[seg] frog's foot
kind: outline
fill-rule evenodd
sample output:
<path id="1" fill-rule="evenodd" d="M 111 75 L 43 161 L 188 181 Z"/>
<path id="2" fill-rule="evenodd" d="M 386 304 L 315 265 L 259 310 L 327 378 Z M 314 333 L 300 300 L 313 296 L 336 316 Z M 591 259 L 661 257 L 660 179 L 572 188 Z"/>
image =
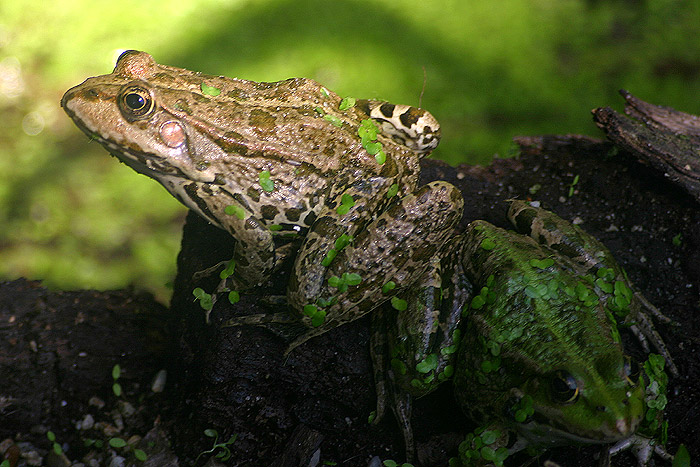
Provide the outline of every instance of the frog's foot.
<path id="1" fill-rule="evenodd" d="M 673 460 L 673 456 L 666 451 L 665 448 L 654 439 L 646 438 L 640 435 L 635 434 L 627 438 L 620 441 L 608 449 L 609 456 L 613 456 L 621 452 L 630 449 L 638 461 L 638 466 L 647 466 L 649 463 L 653 454 L 655 453 L 665 460 Z"/>
<path id="2" fill-rule="evenodd" d="M 680 324 L 676 322 L 662 313 L 659 309 L 650 302 L 637 290 L 635 290 L 634 293 L 635 298 L 641 303 L 643 307 L 657 319 L 662 322 L 676 326 Z"/>
<path id="3" fill-rule="evenodd" d="M 204 279 L 207 279 L 215 275 L 219 275 L 220 270 L 224 268 L 227 265 L 228 261 L 222 261 L 210 267 L 203 270 L 198 271 L 193 274 L 192 277 L 193 282 L 197 282 Z"/>
<path id="4" fill-rule="evenodd" d="M 376 405 L 376 410 L 370 423 L 377 425 L 382 421 L 386 413 L 388 394 L 386 374 L 387 366 L 386 358 L 387 354 L 387 344 L 384 317 L 382 313 L 379 312 L 371 314 L 370 353 L 373 365 L 375 388 L 375 392 L 377 400 Z"/>
<path id="5" fill-rule="evenodd" d="M 632 314 L 630 321 L 632 322 L 629 328 L 641 344 L 645 352 L 649 353 L 649 340 L 656 349 L 664 358 L 667 364 L 668 369 L 674 377 L 679 377 L 679 372 L 667 348 L 665 343 L 655 328 L 650 318 L 647 314 L 640 312 Z M 650 303 L 649 305 L 653 307 Z"/>
<path id="6" fill-rule="evenodd" d="M 222 322 L 221 327 L 250 326 L 258 326 L 266 329 L 289 343 L 284 355 L 286 356 L 295 348 L 310 338 L 305 336 L 308 331 L 307 327 L 303 325 L 295 315 L 287 311 L 282 312 L 266 313 L 259 313 L 234 317 Z"/>
<path id="7" fill-rule="evenodd" d="M 370 341 L 370 352 L 373 364 L 376 395 L 377 399 L 377 408 L 371 423 L 376 425 L 382 420 L 386 413 L 386 406 L 391 406 L 403 435 L 407 462 L 413 462 L 415 455 L 415 444 L 411 422 L 412 404 L 413 398 L 409 393 L 398 388 L 392 371 L 387 363 L 388 347 L 386 328 L 388 318 L 396 316 L 392 313 L 388 314 L 375 311 L 372 315 L 372 321 Z"/>

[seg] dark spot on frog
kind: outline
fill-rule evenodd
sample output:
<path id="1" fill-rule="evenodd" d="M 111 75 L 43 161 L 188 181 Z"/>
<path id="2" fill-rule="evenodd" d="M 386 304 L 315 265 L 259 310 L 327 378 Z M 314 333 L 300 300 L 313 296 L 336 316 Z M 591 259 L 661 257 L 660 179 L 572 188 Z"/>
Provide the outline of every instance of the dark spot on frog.
<path id="1" fill-rule="evenodd" d="M 413 107 L 410 107 L 407 111 L 402 114 L 399 119 L 403 125 L 409 128 L 415 124 L 419 118 L 425 114 L 424 110 Z"/>
<path id="2" fill-rule="evenodd" d="M 301 210 L 296 208 L 290 208 L 285 211 L 285 215 L 287 219 L 291 222 L 297 222 L 300 218 L 301 214 Z"/>
<path id="3" fill-rule="evenodd" d="M 361 301 L 357 304 L 357 308 L 358 308 L 360 312 L 369 312 L 375 305 L 376 307 L 376 302 L 375 300 L 370 298 L 371 299 L 366 299 Z"/>
<path id="4" fill-rule="evenodd" d="M 336 153 L 335 150 L 335 144 L 331 142 L 331 143 L 324 145 L 322 152 L 325 155 L 329 157 L 334 157 Z"/>
<path id="5" fill-rule="evenodd" d="M 185 191 L 187 195 L 197 206 L 201 212 L 211 223 L 218 224 L 216 218 L 210 210 L 206 202 L 199 196 L 199 192 L 198 187 L 196 183 L 191 183 L 186 185 L 185 186 Z"/>
<path id="6" fill-rule="evenodd" d="M 262 228 L 260 224 L 255 218 L 250 217 L 248 218 L 247 218 L 244 224 L 244 228 L 247 230 L 256 230 Z"/>
<path id="7" fill-rule="evenodd" d="M 277 121 L 276 117 L 264 110 L 260 109 L 254 109 L 250 112 L 249 119 L 249 124 L 255 128 L 259 129 L 268 130 L 275 128 Z"/>
<path id="8" fill-rule="evenodd" d="M 186 100 L 182 99 L 180 99 L 174 104 L 174 108 L 188 115 L 192 115 L 192 112 Z"/>
<path id="9" fill-rule="evenodd" d="M 281 83 L 267 82 L 249 82 L 247 83 L 251 85 L 257 90 L 264 90 L 273 89 L 279 85 Z"/>
<path id="10" fill-rule="evenodd" d="M 379 108 L 380 112 L 386 117 L 389 118 L 393 116 L 394 108 L 395 110 L 395 105 L 387 102 L 382 104 Z"/>
<path id="11" fill-rule="evenodd" d="M 96 101 L 100 100 L 100 92 L 93 88 L 90 88 L 82 92 L 82 97 L 87 101 Z M 75 95 L 71 95 L 69 99 L 65 99 L 68 100 L 73 99 Z"/>
<path id="12" fill-rule="evenodd" d="M 264 250 L 259 252 L 258 253 L 258 257 L 264 261 L 262 262 L 265 262 L 274 256 L 274 251 Z"/>
<path id="13" fill-rule="evenodd" d="M 334 238 L 340 235 L 340 228 L 336 221 L 333 217 L 328 216 L 324 216 L 317 220 L 314 226 L 314 232 L 321 237 L 330 238 Z"/>
<path id="14" fill-rule="evenodd" d="M 309 226 L 313 225 L 316 220 L 317 216 L 316 216 L 315 212 L 311 211 L 306 216 L 303 221 L 305 225 Z"/>
<path id="15" fill-rule="evenodd" d="M 398 172 L 398 168 L 395 159 L 390 155 L 392 154 L 388 154 L 385 163 L 381 167 L 380 176 L 387 178 L 394 177 Z"/>
<path id="16" fill-rule="evenodd" d="M 360 99 L 356 101 L 356 107 L 369 117 L 370 112 L 370 108 L 369 101 L 365 99 Z"/>
<path id="17" fill-rule="evenodd" d="M 196 93 L 192 93 L 192 98 L 199 103 L 200 103 L 208 105 L 211 103 L 211 99 L 200 94 Z"/>
<path id="18" fill-rule="evenodd" d="M 247 210 L 247 211 L 252 212 L 253 210 L 248 202 L 247 198 L 242 195 L 241 193 L 237 192 L 236 193 L 230 194 L 234 200 Z"/>
<path id="19" fill-rule="evenodd" d="M 411 254 L 411 260 L 415 262 L 420 263 L 430 260 L 434 255 L 436 250 L 435 246 L 424 243 L 414 249 Z"/>
<path id="20" fill-rule="evenodd" d="M 311 106 L 305 105 L 295 109 L 300 116 L 309 117 L 307 116 L 315 115 L 316 113 L 315 109 Z"/>
<path id="21" fill-rule="evenodd" d="M 261 206 L 261 213 L 263 218 L 267 220 L 271 220 L 275 218 L 275 216 L 279 213 L 279 209 L 275 206 L 271 205 L 265 205 Z"/>
<path id="22" fill-rule="evenodd" d="M 260 153 L 249 153 L 248 147 L 240 142 L 245 140 L 241 135 L 233 131 L 229 131 L 224 134 L 222 138 L 214 138 L 215 143 L 227 153 L 232 154 L 249 157 L 256 157 L 254 156 Z"/>
<path id="23" fill-rule="evenodd" d="M 251 186 L 252 187 L 249 187 L 246 194 L 253 202 L 259 202 L 260 198 L 260 193 L 258 190 Z"/>
<path id="24" fill-rule="evenodd" d="M 236 88 L 232 90 L 231 90 L 226 93 L 227 96 L 233 99 L 242 100 L 247 100 L 250 96 L 250 95 L 247 91 L 240 89 Z"/>

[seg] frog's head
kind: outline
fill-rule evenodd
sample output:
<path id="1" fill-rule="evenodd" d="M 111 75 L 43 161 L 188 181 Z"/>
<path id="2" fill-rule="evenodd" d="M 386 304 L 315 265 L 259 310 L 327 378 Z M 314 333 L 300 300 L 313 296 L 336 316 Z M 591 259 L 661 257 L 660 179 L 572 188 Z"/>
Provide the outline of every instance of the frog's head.
<path id="1" fill-rule="evenodd" d="M 513 402 L 509 409 L 531 404 L 531 412 L 525 421 L 517 425 L 519 432 L 533 444 L 543 446 L 574 442 L 583 443 L 608 443 L 627 438 L 635 432 L 644 414 L 644 392 L 639 373 L 635 371 L 633 362 L 619 352 L 609 352 L 582 365 L 573 360 L 560 368 L 529 380 L 519 389 L 513 390 Z"/>
<path id="2" fill-rule="evenodd" d="M 68 90 L 60 102 L 66 112 L 83 132 L 100 143 L 112 154 L 137 171 L 161 181 L 163 177 L 178 178 L 204 183 L 216 182 L 216 159 L 225 156 L 224 151 L 202 132 L 168 110 L 164 104 L 163 81 L 169 81 L 168 93 L 191 95 L 175 72 L 168 68 L 157 65 L 151 56 L 143 52 L 127 51 L 120 56 L 113 73 L 91 78 Z"/>

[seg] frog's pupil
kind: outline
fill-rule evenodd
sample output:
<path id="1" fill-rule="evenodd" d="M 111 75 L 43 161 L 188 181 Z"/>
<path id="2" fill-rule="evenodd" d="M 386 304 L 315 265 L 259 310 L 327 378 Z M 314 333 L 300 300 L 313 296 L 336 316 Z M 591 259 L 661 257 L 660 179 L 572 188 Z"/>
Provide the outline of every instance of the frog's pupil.
<path id="1" fill-rule="evenodd" d="M 140 95 L 136 93 L 130 93 L 125 96 L 125 102 L 129 108 L 135 110 L 139 110 L 145 106 L 145 99 Z"/>
<path id="2" fill-rule="evenodd" d="M 578 388 L 576 380 L 571 374 L 565 371 L 557 371 L 551 381 L 552 392 L 555 399 L 560 402 L 573 402 L 578 395 Z"/>

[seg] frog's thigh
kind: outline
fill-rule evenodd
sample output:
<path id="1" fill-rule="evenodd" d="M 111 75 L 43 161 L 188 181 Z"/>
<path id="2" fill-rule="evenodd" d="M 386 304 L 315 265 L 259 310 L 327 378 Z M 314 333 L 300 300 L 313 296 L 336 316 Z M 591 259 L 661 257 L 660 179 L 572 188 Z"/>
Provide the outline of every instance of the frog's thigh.
<path id="1" fill-rule="evenodd" d="M 291 297 L 302 302 L 293 304 L 298 310 L 306 304 L 313 303 L 319 298 L 337 297 L 333 312 L 328 318 L 332 321 L 350 321 L 369 311 L 390 297 L 381 293 L 382 286 L 390 281 L 396 282 L 398 289 L 411 286 L 427 269 L 432 258 L 445 245 L 462 214 L 463 201 L 461 192 L 448 182 L 434 182 L 424 186 L 394 203 L 357 235 L 354 242 L 343 249 L 335 258 L 326 272 L 326 277 L 341 277 L 345 273 L 356 273 L 362 278 L 359 285 L 349 287 L 347 291 L 339 294 L 336 289 L 324 283 L 320 297 Z M 298 290 L 308 290 L 303 283 L 315 279 L 303 276 L 298 278 L 302 286 Z"/>

